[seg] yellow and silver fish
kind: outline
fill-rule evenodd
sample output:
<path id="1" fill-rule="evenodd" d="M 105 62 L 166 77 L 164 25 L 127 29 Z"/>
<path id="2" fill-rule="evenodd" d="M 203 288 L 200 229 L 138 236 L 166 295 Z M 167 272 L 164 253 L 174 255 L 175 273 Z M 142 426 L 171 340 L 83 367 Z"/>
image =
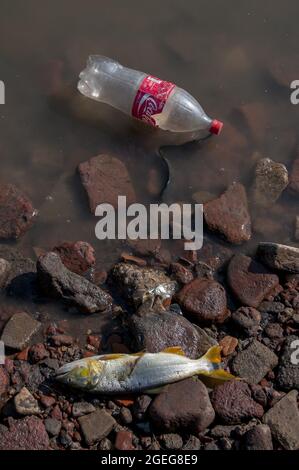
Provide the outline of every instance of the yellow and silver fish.
<path id="1" fill-rule="evenodd" d="M 57 372 L 56 379 L 75 388 L 98 394 L 124 394 L 145 391 L 154 393 L 159 387 L 196 375 L 201 375 L 218 382 L 236 378 L 222 368 L 220 353 L 222 349 L 218 346 L 212 346 L 204 356 L 195 360 L 186 357 L 184 352 L 178 347 L 172 347 L 158 353 L 149 353 L 145 352 L 133 354 L 111 354 L 96 356 L 75 361 L 62 366 Z"/>

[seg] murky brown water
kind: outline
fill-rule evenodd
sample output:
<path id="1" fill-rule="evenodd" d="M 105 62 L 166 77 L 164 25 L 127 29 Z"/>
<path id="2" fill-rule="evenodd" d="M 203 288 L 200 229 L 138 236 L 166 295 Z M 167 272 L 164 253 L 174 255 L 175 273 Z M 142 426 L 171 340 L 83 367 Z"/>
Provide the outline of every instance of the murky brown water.
<path id="1" fill-rule="evenodd" d="M 95 220 L 89 213 L 87 202 L 76 172 L 78 163 L 102 152 L 111 151 L 123 158 L 130 170 L 141 201 L 151 199 L 146 189 L 150 169 L 154 168 L 161 173 L 161 183 L 166 176 L 157 154 L 160 145 L 169 142 L 169 137 L 144 128 L 111 109 L 80 97 L 75 90 L 76 79 L 90 52 L 114 57 L 124 64 L 175 82 L 197 97 L 208 114 L 224 121 L 226 125 L 222 136 L 203 143 L 164 148 L 163 153 L 170 162 L 172 177 L 166 200 L 191 202 L 193 193 L 206 190 L 218 196 L 233 180 L 239 180 L 249 187 L 255 161 L 253 155 L 255 151 L 284 163 L 289 167 L 294 157 L 298 131 L 299 106 L 290 105 L 288 83 L 299 78 L 298 61 L 298 1 L 283 2 L 278 0 L 242 2 L 216 0 L 209 4 L 202 0 L 184 2 L 177 0 L 142 2 L 136 0 L 103 2 L 96 0 L 77 1 L 55 0 L 50 2 L 3 0 L 0 7 L 0 78 L 6 84 L 6 104 L 0 107 L 0 134 L 1 180 L 17 184 L 29 194 L 40 214 L 34 226 L 16 245 L 31 257 L 33 247 L 49 248 L 63 240 L 87 240 L 96 248 L 99 267 L 108 268 L 117 258 L 124 245 L 117 242 L 99 242 L 94 235 Z M 298 206 L 296 199 L 286 192 L 274 207 L 259 214 L 251 213 L 253 220 L 259 215 L 267 229 L 260 224 L 252 241 L 241 249 L 249 252 L 259 239 L 293 243 L 294 221 Z M 257 103 L 255 135 L 238 113 L 240 106 Z M 59 306 L 45 308 L 50 316 L 65 317 L 65 312 Z M 279 76 L 273 74 L 273 66 L 284 69 Z"/>

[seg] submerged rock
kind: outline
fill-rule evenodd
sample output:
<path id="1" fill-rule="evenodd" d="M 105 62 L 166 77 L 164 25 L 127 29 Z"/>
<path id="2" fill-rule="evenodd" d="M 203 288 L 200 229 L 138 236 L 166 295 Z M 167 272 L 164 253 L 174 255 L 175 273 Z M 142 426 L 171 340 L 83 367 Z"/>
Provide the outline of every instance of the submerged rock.
<path id="1" fill-rule="evenodd" d="M 258 247 L 258 255 L 263 262 L 268 266 L 273 269 L 282 270 L 294 273 L 299 273 L 299 248 L 280 244 L 277 243 L 261 242 Z"/>
<path id="2" fill-rule="evenodd" d="M 38 331 L 41 326 L 41 323 L 37 321 L 25 312 L 21 312 L 13 315 L 8 322 L 5 327 L 2 334 L 1 339 L 4 343 L 6 347 L 21 351 L 29 344 L 30 340 L 34 334 Z"/>
<path id="3" fill-rule="evenodd" d="M 127 197 L 127 205 L 133 204 L 136 200 L 136 195 L 128 172 L 126 167 L 122 161 L 110 155 L 103 154 L 92 158 L 89 160 L 80 164 L 78 168 L 82 183 L 87 193 L 89 200 L 90 210 L 94 215 L 97 205 L 104 203 L 108 203 L 116 208 L 118 204 L 118 196 L 122 195 Z"/>
<path id="4" fill-rule="evenodd" d="M 53 248 L 53 252 L 57 253 L 60 257 L 64 265 L 71 271 L 77 274 L 82 275 L 86 274 L 90 270 L 94 267 L 96 261 L 95 256 L 95 251 L 93 247 L 88 243 L 83 241 L 79 241 L 75 242 L 65 242 L 60 245 Z"/>
<path id="5" fill-rule="evenodd" d="M 37 266 L 37 272 L 39 284 L 45 295 L 63 300 L 65 302 L 75 306 L 81 311 L 87 313 L 92 313 L 107 310 L 112 306 L 112 299 L 110 295 L 102 289 L 81 276 L 70 271 L 64 266 L 58 254 L 50 252 L 38 259 Z"/>
<path id="6" fill-rule="evenodd" d="M 125 298 L 131 302 L 137 307 L 141 305 L 145 300 L 150 299 L 154 300 L 157 297 L 163 299 L 171 298 L 174 294 L 178 287 L 177 283 L 169 278 L 163 271 L 153 268 L 142 267 L 131 264 L 121 263 L 117 263 L 112 270 L 111 275 L 121 293 L 123 294 Z"/>
<path id="7" fill-rule="evenodd" d="M 204 204 L 204 214 L 205 220 L 210 230 L 220 232 L 229 243 L 240 244 L 245 241 L 248 241 L 251 237 L 251 222 L 248 207 L 246 192 L 244 186 L 238 183 L 234 183 L 217 199 L 215 199 Z"/>
<path id="8" fill-rule="evenodd" d="M 128 326 L 135 343 L 135 348 L 137 351 L 144 350 L 151 352 L 158 352 L 172 346 L 180 346 L 187 356 L 194 359 L 201 356 L 212 346 L 217 342 L 212 338 L 202 329 L 194 325 L 181 315 L 175 313 L 164 311 L 166 312 L 150 312 L 141 316 L 137 315 L 133 315 L 128 318 Z"/>
<path id="9" fill-rule="evenodd" d="M 256 167 L 255 174 L 255 179 L 252 191 L 253 200 L 256 205 L 263 207 L 268 207 L 274 204 L 288 184 L 288 171 L 284 164 L 275 162 L 268 158 L 264 158 L 259 161 Z"/>
<path id="10" fill-rule="evenodd" d="M 0 239 L 17 239 L 25 233 L 30 228 L 33 223 L 33 220 L 37 212 L 34 208 L 31 202 L 23 192 L 15 186 L 11 184 L 2 184 L 0 186 Z"/>
<path id="11" fill-rule="evenodd" d="M 177 295 L 177 299 L 180 305 L 191 315 L 195 322 L 216 322 L 221 323 L 228 317 L 229 313 L 227 306 L 226 292 L 222 285 L 213 280 L 202 278 L 194 280 L 183 287 Z"/>
<path id="12" fill-rule="evenodd" d="M 243 304 L 252 307 L 258 307 L 259 305 L 269 292 L 273 290 L 279 283 L 279 278 L 274 274 L 272 274 L 263 266 L 245 255 L 239 254 L 234 256 L 230 262 L 228 269 L 228 282 L 233 292 L 239 301 Z"/>
<path id="13" fill-rule="evenodd" d="M 201 381 L 191 378 L 167 386 L 153 401 L 150 407 L 149 412 L 150 418 L 157 429 L 168 432 L 185 431 L 196 434 L 203 431 L 214 421 L 215 413 L 211 404 L 207 389 Z"/>

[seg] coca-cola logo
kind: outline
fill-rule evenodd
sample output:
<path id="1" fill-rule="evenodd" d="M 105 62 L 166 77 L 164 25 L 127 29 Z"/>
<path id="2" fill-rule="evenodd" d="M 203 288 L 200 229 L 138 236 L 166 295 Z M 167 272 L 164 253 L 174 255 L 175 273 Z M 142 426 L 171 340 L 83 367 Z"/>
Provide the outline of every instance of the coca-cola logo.
<path id="1" fill-rule="evenodd" d="M 154 97 L 152 95 L 148 94 L 144 94 L 140 101 L 139 105 L 138 106 L 138 114 L 141 118 L 141 119 L 146 121 L 148 120 L 152 120 L 151 117 L 152 115 L 157 113 L 158 109 L 158 103 Z"/>

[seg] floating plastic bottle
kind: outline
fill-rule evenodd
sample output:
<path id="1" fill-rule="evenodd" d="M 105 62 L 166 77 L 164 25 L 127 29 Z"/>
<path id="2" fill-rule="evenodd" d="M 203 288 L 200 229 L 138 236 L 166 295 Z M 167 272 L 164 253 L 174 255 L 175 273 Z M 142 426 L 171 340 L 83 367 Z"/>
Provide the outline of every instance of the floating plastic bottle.
<path id="1" fill-rule="evenodd" d="M 88 60 L 86 68 L 80 74 L 78 89 L 82 94 L 94 100 L 108 104 L 126 114 L 143 121 L 152 126 L 173 132 L 186 133 L 195 133 L 204 131 L 214 134 L 219 134 L 223 126 L 222 122 L 208 117 L 196 99 L 191 96 L 188 92 L 172 83 L 133 69 L 125 67 L 114 60 L 100 55 L 91 55 Z"/>

